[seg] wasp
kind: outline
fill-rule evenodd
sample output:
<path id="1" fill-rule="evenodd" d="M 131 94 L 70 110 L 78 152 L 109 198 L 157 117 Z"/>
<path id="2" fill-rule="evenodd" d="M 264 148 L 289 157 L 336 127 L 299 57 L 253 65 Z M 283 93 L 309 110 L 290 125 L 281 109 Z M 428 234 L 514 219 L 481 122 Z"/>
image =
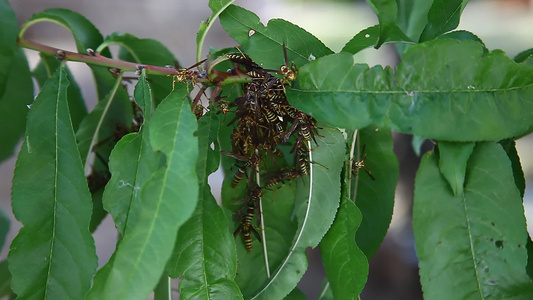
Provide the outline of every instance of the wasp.
<path id="1" fill-rule="evenodd" d="M 176 61 L 174 61 L 175 70 L 176 70 L 174 74 L 170 74 L 173 78 L 173 89 L 175 89 L 175 83 L 178 82 L 183 82 L 192 83 L 193 87 L 196 83 L 196 79 L 202 77 L 198 71 L 193 69 L 206 61 L 206 59 L 203 60 L 198 62 L 188 68 L 184 69 L 180 67 L 179 63 Z"/>
<path id="2" fill-rule="evenodd" d="M 244 70 L 246 73 L 251 72 L 257 72 L 255 73 L 259 75 L 257 76 L 252 76 L 252 74 L 248 74 L 252 77 L 256 77 L 261 78 L 265 73 L 263 68 L 262 68 L 255 62 L 249 57 L 244 54 L 240 53 L 229 53 L 231 54 L 226 54 L 226 57 L 231 61 L 239 65 L 244 67 Z"/>
<path id="3" fill-rule="evenodd" d="M 365 152 L 366 145 L 363 145 L 362 149 L 361 154 L 362 159 L 358 160 L 353 160 L 351 165 L 351 169 L 353 177 L 357 176 L 359 172 L 359 169 L 363 169 L 369 176 L 372 180 L 375 180 L 375 178 L 372 174 L 370 169 L 366 166 L 366 159 L 367 155 Z"/>
<path id="4" fill-rule="evenodd" d="M 246 173 L 246 169 L 249 167 L 253 167 L 259 164 L 262 160 L 260 155 L 249 157 L 225 151 L 221 151 L 221 154 L 223 154 L 231 157 L 240 161 L 244 161 L 245 162 L 242 166 L 238 168 L 233 178 L 231 186 L 235 188 L 245 175 Z"/>
<path id="5" fill-rule="evenodd" d="M 302 174 L 307 176 L 309 175 L 308 162 L 307 150 L 304 147 L 300 146 L 297 149 L 296 153 L 298 160 L 299 167 Z"/>
<path id="6" fill-rule="evenodd" d="M 280 183 L 284 184 L 286 180 L 287 181 L 291 181 L 296 179 L 301 176 L 301 172 L 295 169 L 284 169 L 274 174 L 273 177 L 268 180 L 264 187 L 265 188 L 270 188 Z"/>
<path id="7" fill-rule="evenodd" d="M 198 121 L 203 115 L 205 109 L 203 105 L 199 103 L 195 106 L 194 111 L 194 113 Z"/>
<path id="8" fill-rule="evenodd" d="M 256 187 L 251 190 L 250 195 L 246 198 L 246 211 L 242 215 L 240 224 L 234 232 L 235 238 L 241 231 L 243 235 L 243 240 L 247 251 L 251 252 L 253 246 L 251 233 L 253 233 L 260 242 L 261 238 L 257 230 L 253 227 L 252 221 L 255 215 L 255 211 L 260 200 L 262 189 L 261 187 Z"/>

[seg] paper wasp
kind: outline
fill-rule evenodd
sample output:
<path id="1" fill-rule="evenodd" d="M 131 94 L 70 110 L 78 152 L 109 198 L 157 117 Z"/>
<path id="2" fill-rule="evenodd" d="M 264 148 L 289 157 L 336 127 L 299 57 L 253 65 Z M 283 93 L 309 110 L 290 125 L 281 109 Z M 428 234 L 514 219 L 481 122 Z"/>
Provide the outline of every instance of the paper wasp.
<path id="1" fill-rule="evenodd" d="M 247 208 L 243 214 L 242 212 L 241 221 L 234 233 L 235 238 L 241 231 L 243 235 L 243 240 L 247 251 L 251 252 L 253 246 L 251 234 L 253 233 L 261 243 L 261 237 L 257 230 L 253 226 L 252 222 L 255 215 L 255 211 L 258 206 L 260 199 L 262 191 L 262 187 L 254 187 L 251 191 L 249 196 L 245 200 L 245 206 L 242 208 Z"/>
<path id="2" fill-rule="evenodd" d="M 236 154 L 231 152 L 225 151 L 221 151 L 221 154 L 229 156 L 237 160 L 245 162 L 242 166 L 238 168 L 233 178 L 231 186 L 235 188 L 245 175 L 246 173 L 246 169 L 249 167 L 254 167 L 258 165 L 262 160 L 261 156 L 259 155 L 254 156 L 250 157 Z"/>
<path id="3" fill-rule="evenodd" d="M 363 145 L 362 149 L 361 154 L 362 159 L 358 160 L 352 160 L 351 169 L 353 177 L 357 176 L 359 172 L 359 169 L 363 169 L 370 177 L 373 181 L 375 178 L 372 174 L 370 169 L 366 166 L 366 159 L 367 155 L 365 152 L 366 145 Z"/>

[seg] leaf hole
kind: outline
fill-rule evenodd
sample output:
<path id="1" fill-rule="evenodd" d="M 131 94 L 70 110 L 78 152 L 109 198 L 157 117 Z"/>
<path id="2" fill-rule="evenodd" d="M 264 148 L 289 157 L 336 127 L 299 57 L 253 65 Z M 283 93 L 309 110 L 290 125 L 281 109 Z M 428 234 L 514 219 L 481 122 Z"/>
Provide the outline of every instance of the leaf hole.
<path id="1" fill-rule="evenodd" d="M 503 241 L 499 240 L 495 242 L 496 247 L 499 249 L 503 249 L 504 245 L 503 247 Z"/>
<path id="2" fill-rule="evenodd" d="M 370 34 L 365 34 L 365 38 L 370 38 Z"/>
<path id="3" fill-rule="evenodd" d="M 249 29 L 248 34 L 249 37 L 253 36 L 256 32 L 254 29 Z"/>
<path id="4" fill-rule="evenodd" d="M 215 145 L 216 144 L 212 143 L 211 142 L 210 147 L 212 150 L 215 150 Z"/>

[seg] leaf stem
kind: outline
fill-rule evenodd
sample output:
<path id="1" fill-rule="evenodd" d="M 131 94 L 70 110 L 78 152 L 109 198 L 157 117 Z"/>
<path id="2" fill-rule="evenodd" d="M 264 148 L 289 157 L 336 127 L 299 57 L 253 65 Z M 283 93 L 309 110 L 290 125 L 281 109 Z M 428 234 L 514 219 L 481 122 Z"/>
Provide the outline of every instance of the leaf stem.
<path id="1" fill-rule="evenodd" d="M 266 285 L 250 299 L 256 299 L 274 282 L 276 278 L 282 271 L 296 249 L 299 245 L 300 240 L 305 230 L 309 215 L 310 210 L 313 191 L 313 168 L 314 170 L 313 164 L 310 164 L 309 169 L 309 183 L 310 181 L 309 189 L 309 193 L 305 215 L 304 216 L 302 225 L 294 243 L 288 254 L 278 268 L 273 278 L 270 279 Z M 308 154 L 309 156 L 309 161 L 313 161 L 312 158 L 312 152 L 313 151 L 309 150 Z M 311 141 L 307 141 L 308 149 L 314 149 L 311 146 Z"/>
<path id="2" fill-rule="evenodd" d="M 265 267 L 267 275 L 267 277 L 269 280 L 271 276 L 269 266 L 269 262 L 267 248 L 266 234 L 265 233 L 264 217 L 262 205 L 262 198 L 260 195 L 259 200 L 259 206 L 260 224 L 262 231 L 262 242 L 265 261 Z M 260 181 L 259 168 L 258 164 L 256 167 L 256 181 L 258 186 L 261 186 Z"/>
<path id="3" fill-rule="evenodd" d="M 92 154 L 93 148 L 98 142 L 100 130 L 108 112 L 112 102 L 114 99 L 117 91 L 122 81 L 123 73 L 124 72 L 120 72 L 117 77 L 114 85 L 108 96 L 109 98 L 106 103 L 101 116 L 98 121 L 97 125 L 86 156 L 84 169 L 86 172 L 90 172 L 89 168 L 89 159 L 91 152 Z"/>
<path id="4" fill-rule="evenodd" d="M 347 169 L 348 176 L 350 176 L 352 164 L 355 158 L 354 159 L 355 154 L 356 144 L 358 134 L 358 130 L 356 129 L 353 134 L 352 139 L 352 141 L 349 154 L 350 156 L 349 160 L 350 166 L 348 170 Z M 352 188 L 351 187 L 352 180 L 350 179 L 347 184 L 348 198 L 351 199 Z M 358 185 L 355 185 L 354 192 L 357 186 Z"/>
<path id="5" fill-rule="evenodd" d="M 327 281 L 320 294 L 318 298 L 319 300 L 323 298 L 329 289 L 330 288 L 330 284 L 329 281 Z"/>

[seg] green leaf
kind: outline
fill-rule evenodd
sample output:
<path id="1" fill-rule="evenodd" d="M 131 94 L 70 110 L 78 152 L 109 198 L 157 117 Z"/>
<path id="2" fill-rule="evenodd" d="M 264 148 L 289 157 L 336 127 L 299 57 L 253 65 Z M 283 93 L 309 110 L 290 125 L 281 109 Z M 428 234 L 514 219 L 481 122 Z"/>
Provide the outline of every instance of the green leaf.
<path id="1" fill-rule="evenodd" d="M 22 49 L 16 48 L 14 51 L 13 56 L 7 69 L 0 68 L 1 72 L 7 71 L 7 76 L 3 90 L 3 94 L 0 94 L 0 128 L 3 128 L 0 132 L 0 162 L 12 156 L 19 141 L 24 132 L 26 121 L 27 106 L 31 104 L 33 100 L 33 84 L 30 72 L 26 58 Z M 0 57 L 3 57 L 3 48 L 0 52 Z M 2 59 L 0 59 L 0 66 L 3 65 Z"/>
<path id="2" fill-rule="evenodd" d="M 327 280 L 327 278 L 326 277 L 322 285 L 321 291 L 317 299 L 320 300 L 334 300 L 333 292 L 332 291 L 331 286 Z"/>
<path id="3" fill-rule="evenodd" d="M 330 49 L 325 46 L 321 41 L 303 29 L 287 21 L 280 19 L 271 19 L 266 26 L 261 23 L 258 16 L 251 12 L 239 6 L 231 5 L 220 14 L 220 21 L 225 31 L 239 43 L 245 50 L 246 54 L 267 69 L 278 69 L 284 63 L 283 52 L 283 45 L 285 44 L 289 63 L 294 62 L 297 67 L 301 67 L 309 61 L 322 56 L 333 53 Z"/>
<path id="4" fill-rule="evenodd" d="M 397 0 L 398 10 L 396 24 L 412 41 L 419 41 L 420 36 L 428 22 L 427 15 L 432 5 L 433 1 L 421 0 Z M 408 44 L 398 44 L 396 46 L 399 52 L 402 56 L 406 49 L 412 45 Z"/>
<path id="5" fill-rule="evenodd" d="M 397 12 L 398 8 L 395 0 L 367 0 L 367 2 L 372 8 L 377 15 L 379 20 L 379 34 L 375 44 L 375 48 L 379 48 L 383 43 L 389 39 L 393 31 L 401 30 L 395 25 L 397 17 Z"/>
<path id="6" fill-rule="evenodd" d="M 213 13 L 206 22 L 201 21 L 200 26 L 196 38 L 197 46 L 196 61 L 200 61 L 202 57 L 202 53 L 203 43 L 207 34 L 207 33 L 218 17 L 229 5 L 236 0 L 210 0 L 208 5 L 212 9 Z"/>
<path id="7" fill-rule="evenodd" d="M 521 52 L 515 56 L 514 61 L 518 63 L 522 63 L 533 57 L 533 48 L 526 50 Z"/>
<path id="8" fill-rule="evenodd" d="M 287 89 L 288 100 L 295 107 L 332 126 L 351 129 L 362 128 L 372 123 L 380 124 L 391 122 L 393 130 L 439 140 L 456 141 L 472 141 L 495 140 L 523 135 L 531 131 L 533 123 L 533 69 L 525 65 L 515 63 L 499 50 L 485 54 L 483 46 L 477 42 L 464 40 L 441 39 L 409 47 L 395 73 L 389 68 L 374 67 L 369 69 L 366 65 L 354 64 L 352 54 L 340 53 L 318 59 L 299 69 L 298 85 Z"/>
<path id="9" fill-rule="evenodd" d="M 151 117 L 153 113 L 153 99 L 150 86 L 146 78 L 146 71 L 143 69 L 134 90 L 134 100 L 141 110 L 143 114 L 143 118 L 145 123 L 150 121 Z"/>
<path id="10" fill-rule="evenodd" d="M 439 156 L 439 168 L 443 176 L 447 181 L 454 195 L 457 196 L 463 193 L 463 187 L 464 185 L 467 162 L 474 148 L 475 143 L 464 143 L 442 142 L 438 142 Z"/>
<path id="11" fill-rule="evenodd" d="M 143 64 L 147 64 L 159 66 L 172 65 L 174 61 L 177 61 L 172 52 L 169 51 L 168 48 L 158 41 L 153 39 L 141 39 L 129 34 L 125 34 L 113 33 L 105 39 L 103 43 L 98 47 L 97 52 L 105 49 L 111 45 L 117 45 L 121 46 L 119 53 L 119 58 L 123 60 Z M 172 78 L 169 76 L 153 76 L 149 78 L 149 84 L 151 88 L 155 104 L 159 104 L 172 90 Z"/>
<path id="12" fill-rule="evenodd" d="M 93 206 L 90 225 L 89 228 L 90 232 L 94 233 L 95 231 L 107 215 L 108 211 L 104 210 L 102 200 L 104 189 L 100 188 L 96 190 L 91 190 L 91 186 L 88 187 L 91 192 Z M 102 179 L 102 182 L 106 181 Z"/>
<path id="13" fill-rule="evenodd" d="M 197 128 L 197 122 L 188 102 L 186 91 L 178 90 L 172 92 L 157 108 L 151 120 L 149 129 L 150 143 L 154 150 L 163 152 L 166 156 L 166 164 L 150 177 L 140 190 L 142 208 L 138 221 L 134 228 L 125 235 L 110 261 L 96 274 L 92 288 L 87 299 L 145 299 L 154 288 L 162 275 L 166 263 L 170 256 L 175 242 L 178 229 L 192 214 L 198 198 L 198 181 L 195 168 L 198 155 L 198 140 L 193 134 Z"/>
<path id="14" fill-rule="evenodd" d="M 505 153 L 498 143 L 483 143 L 476 146 L 467 164 L 464 192 L 457 196 L 453 195 L 439 169 L 437 156 L 430 153 L 424 156 L 416 177 L 413 216 L 413 222 L 417 253 L 420 260 L 420 276 L 425 299 L 531 299 L 533 292 L 533 286 L 525 270 L 527 259 L 526 246 L 527 234 L 523 208 L 519 193 L 515 186 L 510 163 Z"/>
<path id="15" fill-rule="evenodd" d="M 380 30 L 379 25 L 376 25 L 365 29 L 358 33 L 345 45 L 341 51 L 350 53 L 355 54 L 364 49 L 377 44 L 379 39 Z M 381 44 L 388 43 L 392 43 L 403 42 L 414 43 L 396 26 L 394 25 L 389 28 L 389 33 L 383 41 L 379 41 Z"/>
<path id="16" fill-rule="evenodd" d="M 317 164 L 310 163 L 309 189 L 307 196 L 297 203 L 295 210 L 299 225 L 297 234 L 289 252 L 262 288 L 251 299 L 279 299 L 290 293 L 296 286 L 307 268 L 307 261 L 304 250 L 308 247 L 316 247 L 332 224 L 340 199 L 340 172 L 344 160 L 345 142 L 341 133 L 335 129 L 326 129 L 318 131 L 321 137 L 315 150 L 310 152 L 309 160 Z M 314 166 L 318 164 L 327 167 Z"/>
<path id="17" fill-rule="evenodd" d="M 110 156 L 109 163 L 109 170 L 111 174 L 111 178 L 105 189 L 103 197 L 103 204 L 105 208 L 113 217 L 117 229 L 120 235 L 125 235 L 127 230 L 133 228 L 136 224 L 141 213 L 142 208 L 141 199 L 139 191 L 144 184 L 161 166 L 164 160 L 161 154 L 154 152 L 150 144 L 150 138 L 148 133 L 152 111 L 152 102 L 151 91 L 146 81 L 144 71 L 134 89 L 135 100 L 143 111 L 144 122 L 139 133 L 132 133 L 125 136 L 116 144 Z"/>
<path id="18" fill-rule="evenodd" d="M 475 41 L 481 44 L 485 47 L 485 53 L 488 53 L 488 50 L 482 40 L 476 35 L 471 32 L 463 30 L 457 30 L 455 31 L 449 32 L 445 34 L 438 37 L 436 38 L 441 39 L 447 39 L 466 40 L 470 40 Z"/>
<path id="19" fill-rule="evenodd" d="M 1 207 L 0 208 L 0 251 L 2 250 L 10 227 L 10 220 L 9 218 Z"/>
<path id="20" fill-rule="evenodd" d="M 348 182 L 344 181 L 342 190 L 341 203 L 334 222 L 328 232 L 324 237 L 320 244 L 320 251 L 329 284 L 330 283 L 333 294 L 336 299 L 357 299 L 363 288 L 366 282 L 369 268 L 367 259 L 363 252 L 359 249 L 355 241 L 356 232 L 362 220 L 361 213 L 354 203 L 348 198 L 347 183 Z"/>
<path id="21" fill-rule="evenodd" d="M 47 9 L 34 15 L 28 20 L 21 25 L 21 29 L 18 36 L 22 38 L 26 30 L 31 26 L 40 22 L 52 22 L 62 26 L 72 32 L 78 53 L 87 54 L 87 49 L 96 49 L 103 41 L 103 37 L 96 27 L 87 19 L 79 13 L 67 9 L 57 8 Z M 112 88 L 115 81 L 107 68 L 103 66 L 89 65 L 94 75 L 97 88 L 97 98 L 102 99 Z M 107 57 L 111 57 L 110 52 L 106 49 L 99 54 Z"/>
<path id="22" fill-rule="evenodd" d="M 11 281 L 11 274 L 8 269 L 8 260 L 4 260 L 0 262 L 0 297 L 4 297 L 12 295 L 13 293 L 10 287 Z"/>
<path id="23" fill-rule="evenodd" d="M 159 168 L 163 159 L 159 153 L 155 153 L 150 145 L 148 133 L 148 125 L 145 123 L 140 133 L 132 133 L 125 136 L 117 143 L 111 154 L 109 162 L 109 168 L 112 175 L 110 181 L 106 186 L 102 201 L 105 209 L 112 215 L 117 229 L 120 235 L 124 235 L 136 225 L 142 210 L 141 197 L 139 191 L 143 185 Z"/>
<path id="24" fill-rule="evenodd" d="M 363 219 L 356 234 L 356 239 L 358 247 L 362 250 L 369 259 L 374 255 L 381 244 L 388 230 L 392 217 L 395 191 L 399 176 L 399 166 L 397 158 L 393 151 L 393 144 L 392 135 L 390 129 L 370 127 L 359 131 L 358 142 L 360 146 L 365 145 L 365 153 L 367 156 L 365 160 L 365 164 L 371 171 L 376 180 L 374 180 L 363 170 L 359 170 L 358 175 L 351 180 L 357 181 L 356 192 L 352 194 L 355 199 L 355 203 L 362 213 Z"/>
<path id="25" fill-rule="evenodd" d="M 18 29 L 18 25 L 14 11 L 10 6 L 8 0 L 2 0 L 0 3 L 0 43 L 2 46 L 0 49 L 0 98 L 3 97 L 8 80 L 11 72 L 10 65 L 12 65 L 12 60 L 17 52 L 16 39 Z"/>
<path id="26" fill-rule="evenodd" d="M 15 216 L 24 225 L 12 244 L 8 259 L 12 278 L 12 290 L 22 299 L 82 299 L 89 288 L 92 276 L 97 264 L 94 242 L 89 230 L 90 217 L 92 209 L 90 196 L 68 111 L 66 90 L 69 83 L 64 69 L 60 68 L 44 85 L 28 114 L 26 137 L 18 157 L 13 180 L 12 195 L 12 205 Z"/>
<path id="27" fill-rule="evenodd" d="M 427 16 L 428 22 L 421 34 L 420 41 L 426 41 L 435 38 L 444 33 L 453 30 L 458 26 L 462 12 L 469 0 L 434 0 Z"/>
<path id="28" fill-rule="evenodd" d="M 218 206 L 207 185 L 204 185 L 200 202 L 192 216 L 180 229 L 172 261 L 171 272 L 172 277 L 180 276 L 180 296 L 189 299 L 199 298 L 208 299 L 243 299 L 240 290 L 233 280 L 237 270 L 235 247 L 233 237 L 227 229 L 227 221 L 222 209 Z"/>
<path id="29" fill-rule="evenodd" d="M 295 288 L 293 291 L 284 298 L 284 300 L 303 300 L 307 299 L 303 292 L 298 288 Z"/>
<path id="30" fill-rule="evenodd" d="M 163 274 L 155 289 L 154 290 L 154 300 L 172 300 L 172 294 L 171 279 L 167 275 Z"/>
<path id="31" fill-rule="evenodd" d="M 82 121 L 76 135 L 83 163 L 87 164 L 90 154 L 98 149 L 100 154 L 111 150 L 105 148 L 103 143 L 112 143 L 111 148 L 117 141 L 113 139 L 114 132 L 119 128 L 123 128 L 129 131 L 133 117 L 132 106 L 126 92 L 121 85 L 121 75 L 116 80 L 113 88 L 107 96 L 102 100 L 98 102 L 96 106 Z M 99 154 L 105 159 L 107 159 L 109 152 L 105 155 Z"/>
<path id="32" fill-rule="evenodd" d="M 174 278 L 180 276 L 180 297 L 187 299 L 201 298 L 206 299 L 242 299 L 242 295 L 234 280 L 237 270 L 237 258 L 235 250 L 235 243 L 233 237 L 227 229 L 228 222 L 221 207 L 216 202 L 207 183 L 207 176 L 218 168 L 219 160 L 219 149 L 217 141 L 219 120 L 214 112 L 208 112 L 199 121 L 198 128 L 199 150 L 199 158 L 197 164 L 197 173 L 199 184 L 199 199 L 195 211 L 189 220 L 179 229 L 173 255 L 167 264 L 167 272 Z M 215 143 L 215 149 L 211 149 L 211 143 Z"/>
<path id="33" fill-rule="evenodd" d="M 522 198 L 524 198 L 526 184 L 525 179 L 520 160 L 516 147 L 516 142 L 512 139 L 506 139 L 508 140 L 503 140 L 499 142 L 503 148 L 506 152 L 508 157 L 511 162 L 513 173 L 514 180 Z"/>
<path id="34" fill-rule="evenodd" d="M 420 0 L 397 0 L 398 11 L 397 15 L 397 19 L 396 23 L 401 30 L 409 37 L 413 40 L 418 41 L 421 34 L 428 22 L 427 15 L 434 1 Z"/>
<path id="35" fill-rule="evenodd" d="M 421 156 L 422 147 L 424 143 L 427 139 L 423 137 L 418 136 L 414 135 L 416 136 L 412 136 L 411 145 L 413 150 L 415 154 L 419 157 Z"/>
<path id="36" fill-rule="evenodd" d="M 88 114 L 80 88 L 69 69 L 67 65 L 65 67 L 67 75 L 70 79 L 70 84 L 67 89 L 69 111 L 71 116 L 74 131 L 77 131 L 82 120 Z M 51 76 L 52 76 L 56 69 L 60 67 L 60 61 L 58 61 L 56 57 L 40 53 L 41 60 L 33 72 L 33 74 L 40 86 Z"/>
<path id="37" fill-rule="evenodd" d="M 526 248 L 527 250 L 528 259 L 526 267 L 526 271 L 529 277 L 533 280 L 533 242 L 530 236 L 528 236 Z"/>
<path id="38" fill-rule="evenodd" d="M 296 182 L 288 182 L 279 189 L 275 191 L 264 190 L 262 198 L 262 214 L 264 225 L 264 229 L 261 233 L 266 238 L 266 243 L 262 244 L 253 237 L 253 248 L 251 252 L 247 252 L 243 240 L 242 233 L 235 237 L 238 257 L 238 272 L 235 280 L 239 286 L 245 299 L 249 299 L 268 281 L 265 257 L 263 247 L 267 249 L 269 271 L 275 270 L 282 262 L 286 257 L 291 248 L 294 236 L 297 230 L 297 225 L 293 215 L 294 211 Z M 229 201 L 238 201 L 247 195 L 235 195 L 239 190 L 234 190 L 233 197 Z M 238 227 L 240 220 L 236 220 L 230 228 L 232 234 Z M 231 176 L 225 176 L 227 178 L 231 180 Z"/>

